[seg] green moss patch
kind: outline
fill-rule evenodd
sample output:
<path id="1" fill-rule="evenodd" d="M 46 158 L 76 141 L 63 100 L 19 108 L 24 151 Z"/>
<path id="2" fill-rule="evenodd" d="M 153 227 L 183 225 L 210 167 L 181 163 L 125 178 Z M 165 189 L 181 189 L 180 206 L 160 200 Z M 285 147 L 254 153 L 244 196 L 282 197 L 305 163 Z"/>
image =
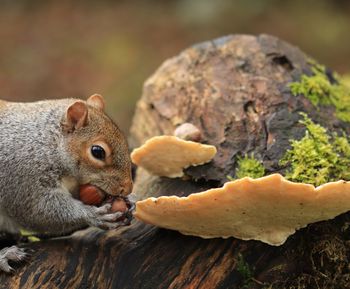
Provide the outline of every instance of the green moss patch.
<path id="1" fill-rule="evenodd" d="M 243 157 L 238 157 L 238 161 L 237 163 L 238 165 L 236 171 L 236 177 L 239 178 L 247 177 L 256 178 L 263 177 L 265 174 L 265 169 L 262 163 L 259 161 L 255 159 L 254 155 L 250 156 L 246 155 L 242 158 Z M 230 176 L 227 176 L 227 177 L 231 181 L 235 179 Z"/>
<path id="2" fill-rule="evenodd" d="M 300 122 L 305 125 L 306 129 L 305 136 L 300 140 L 293 140 L 291 143 L 292 148 L 286 152 L 284 156 L 280 161 L 280 165 L 288 165 L 291 167 L 287 171 L 285 177 L 292 181 L 312 184 L 317 186 L 331 181 L 346 180 L 350 180 L 350 145 L 346 136 L 339 136 L 335 134 L 329 134 L 325 128 L 313 122 L 307 115 L 303 113 L 303 118 Z"/>
<path id="3" fill-rule="evenodd" d="M 293 82 L 289 84 L 291 92 L 294 96 L 303 95 L 308 99 L 309 99 L 314 106 L 323 105 L 331 105 L 335 107 L 337 118 L 346 122 L 350 122 L 350 86 L 345 83 L 347 82 L 336 75 L 335 76 L 336 83 L 331 83 L 325 72 L 325 68 L 322 66 L 313 62 L 312 70 L 313 74 L 312 76 L 302 75 L 299 82 Z"/>
<path id="4" fill-rule="evenodd" d="M 237 270 L 241 276 L 243 280 L 242 284 L 243 283 L 241 288 L 245 288 L 246 289 L 251 288 L 252 278 L 253 278 L 253 274 L 248 263 L 245 261 L 242 255 L 243 254 L 238 254 L 237 266 Z"/>
<path id="5" fill-rule="evenodd" d="M 342 83 L 348 87 L 350 90 L 350 74 L 346 74 L 342 76 L 341 79 Z"/>

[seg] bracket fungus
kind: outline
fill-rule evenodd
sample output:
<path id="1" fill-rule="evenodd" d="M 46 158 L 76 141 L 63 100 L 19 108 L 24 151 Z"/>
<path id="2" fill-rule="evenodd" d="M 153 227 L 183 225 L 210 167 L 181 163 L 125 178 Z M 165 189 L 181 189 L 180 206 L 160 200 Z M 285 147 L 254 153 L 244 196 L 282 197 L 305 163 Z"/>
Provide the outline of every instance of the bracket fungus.
<path id="1" fill-rule="evenodd" d="M 182 177 L 184 174 L 183 169 L 188 168 L 186 167 L 201 165 L 210 162 L 216 154 L 216 148 L 213 146 L 190 141 L 186 141 L 174 136 L 156 136 L 146 141 L 146 143 L 139 148 L 135 149 L 131 154 L 131 159 L 133 163 L 145 169 L 152 174 L 159 176 L 163 176 L 171 178 Z"/>
<path id="2" fill-rule="evenodd" d="M 340 181 L 327 183 L 316 188 L 311 184 L 296 183 L 289 181 L 279 174 L 273 174 L 262 178 L 254 179 L 247 177 L 226 183 L 223 187 L 192 194 L 187 197 L 167 196 L 156 198 L 150 198 L 137 202 L 134 216 L 138 219 L 150 224 L 169 229 L 177 230 L 184 234 L 210 238 L 222 237 L 223 238 L 234 237 L 245 240 L 259 240 L 268 244 L 277 246 L 283 244 L 289 236 L 297 230 L 315 222 L 331 219 L 349 210 L 350 206 L 350 182 Z"/>

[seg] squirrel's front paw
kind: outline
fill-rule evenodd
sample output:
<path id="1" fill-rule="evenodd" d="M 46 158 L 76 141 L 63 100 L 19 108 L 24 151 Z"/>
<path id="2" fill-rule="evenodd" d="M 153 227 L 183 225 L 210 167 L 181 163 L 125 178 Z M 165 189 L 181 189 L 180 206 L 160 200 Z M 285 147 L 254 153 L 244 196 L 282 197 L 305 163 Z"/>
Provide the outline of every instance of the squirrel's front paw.
<path id="1" fill-rule="evenodd" d="M 121 212 L 110 213 L 111 208 L 111 204 L 108 203 L 100 207 L 95 207 L 95 212 L 97 216 L 96 220 L 93 221 L 93 225 L 100 228 L 105 230 L 114 229 L 118 228 L 127 224 L 123 218 L 121 217 L 125 216 L 125 213 Z"/>
<path id="2" fill-rule="evenodd" d="M 1 250 L 0 251 L 0 271 L 4 271 L 8 273 L 12 272 L 13 268 L 7 263 L 10 261 L 19 262 L 23 260 L 28 256 L 24 249 L 19 248 L 16 246 L 11 246 L 13 247 L 8 247 Z"/>

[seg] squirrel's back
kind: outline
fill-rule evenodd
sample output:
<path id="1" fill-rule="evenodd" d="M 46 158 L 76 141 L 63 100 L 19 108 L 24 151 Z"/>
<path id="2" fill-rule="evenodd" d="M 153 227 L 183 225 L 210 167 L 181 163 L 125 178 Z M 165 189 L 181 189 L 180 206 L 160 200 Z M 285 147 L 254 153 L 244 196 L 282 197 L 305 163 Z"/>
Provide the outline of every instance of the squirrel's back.
<path id="1" fill-rule="evenodd" d="M 76 100 L 73 99 L 64 99 L 60 100 L 52 100 L 27 103 L 20 103 L 0 101 L 0 167 L 5 169 L 0 170 L 0 192 L 4 189 L 9 190 L 13 184 L 19 185 L 27 183 L 25 179 L 36 181 L 36 179 L 42 172 L 42 177 L 37 181 L 46 182 L 54 181 L 49 177 L 51 171 L 55 176 L 60 169 L 60 160 L 64 151 L 60 148 L 63 144 L 62 135 L 60 125 L 61 120 L 67 107 Z"/>

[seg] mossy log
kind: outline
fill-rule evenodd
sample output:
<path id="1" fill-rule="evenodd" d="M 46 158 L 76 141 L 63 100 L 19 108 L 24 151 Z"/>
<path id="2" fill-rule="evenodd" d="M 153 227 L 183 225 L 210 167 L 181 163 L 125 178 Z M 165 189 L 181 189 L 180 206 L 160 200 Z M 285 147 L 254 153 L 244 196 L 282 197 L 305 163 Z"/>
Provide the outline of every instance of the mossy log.
<path id="1" fill-rule="evenodd" d="M 304 111 L 315 121 L 333 131 L 344 131 L 349 133 L 350 125 L 336 118 L 334 108 L 330 106 L 315 107 L 309 100 L 302 96 L 292 96 L 287 83 L 299 80 L 302 74 L 312 74 L 308 57 L 298 49 L 274 37 L 262 35 L 257 37 L 249 36 L 231 36 L 193 46 L 175 57 L 165 62 L 145 84 L 142 98 L 138 103 L 130 135 L 130 142 L 134 148 L 152 136 L 173 133 L 176 126 L 189 121 L 202 131 L 202 141 L 216 146 L 219 152 L 212 163 L 186 170 L 187 177 L 183 179 L 172 179 L 153 177 L 141 170 L 137 171 L 133 198 L 142 199 L 149 196 L 172 195 L 184 195 L 221 185 L 228 175 L 235 176 L 238 156 L 251 153 L 264 164 L 267 172 L 283 172 L 284 168 L 279 166 L 279 161 L 290 145 L 290 139 L 301 139 L 306 129 L 298 123 L 300 111 Z M 27 263 L 16 265 L 16 273 L 12 275 L 0 275 L 0 288 L 196 288 L 347 288 L 350 281 L 349 257 L 350 215 L 345 213 L 333 220 L 310 225 L 289 238 L 285 244 L 279 247 L 270 246 L 257 241 L 243 241 L 232 238 L 206 240 L 151 226 L 134 220 L 130 226 L 114 231 L 106 232 L 94 229 L 79 232 L 69 237 L 37 242 L 25 245 L 34 251 Z M 332 80 L 332 72 L 327 70 L 327 74 Z"/>

